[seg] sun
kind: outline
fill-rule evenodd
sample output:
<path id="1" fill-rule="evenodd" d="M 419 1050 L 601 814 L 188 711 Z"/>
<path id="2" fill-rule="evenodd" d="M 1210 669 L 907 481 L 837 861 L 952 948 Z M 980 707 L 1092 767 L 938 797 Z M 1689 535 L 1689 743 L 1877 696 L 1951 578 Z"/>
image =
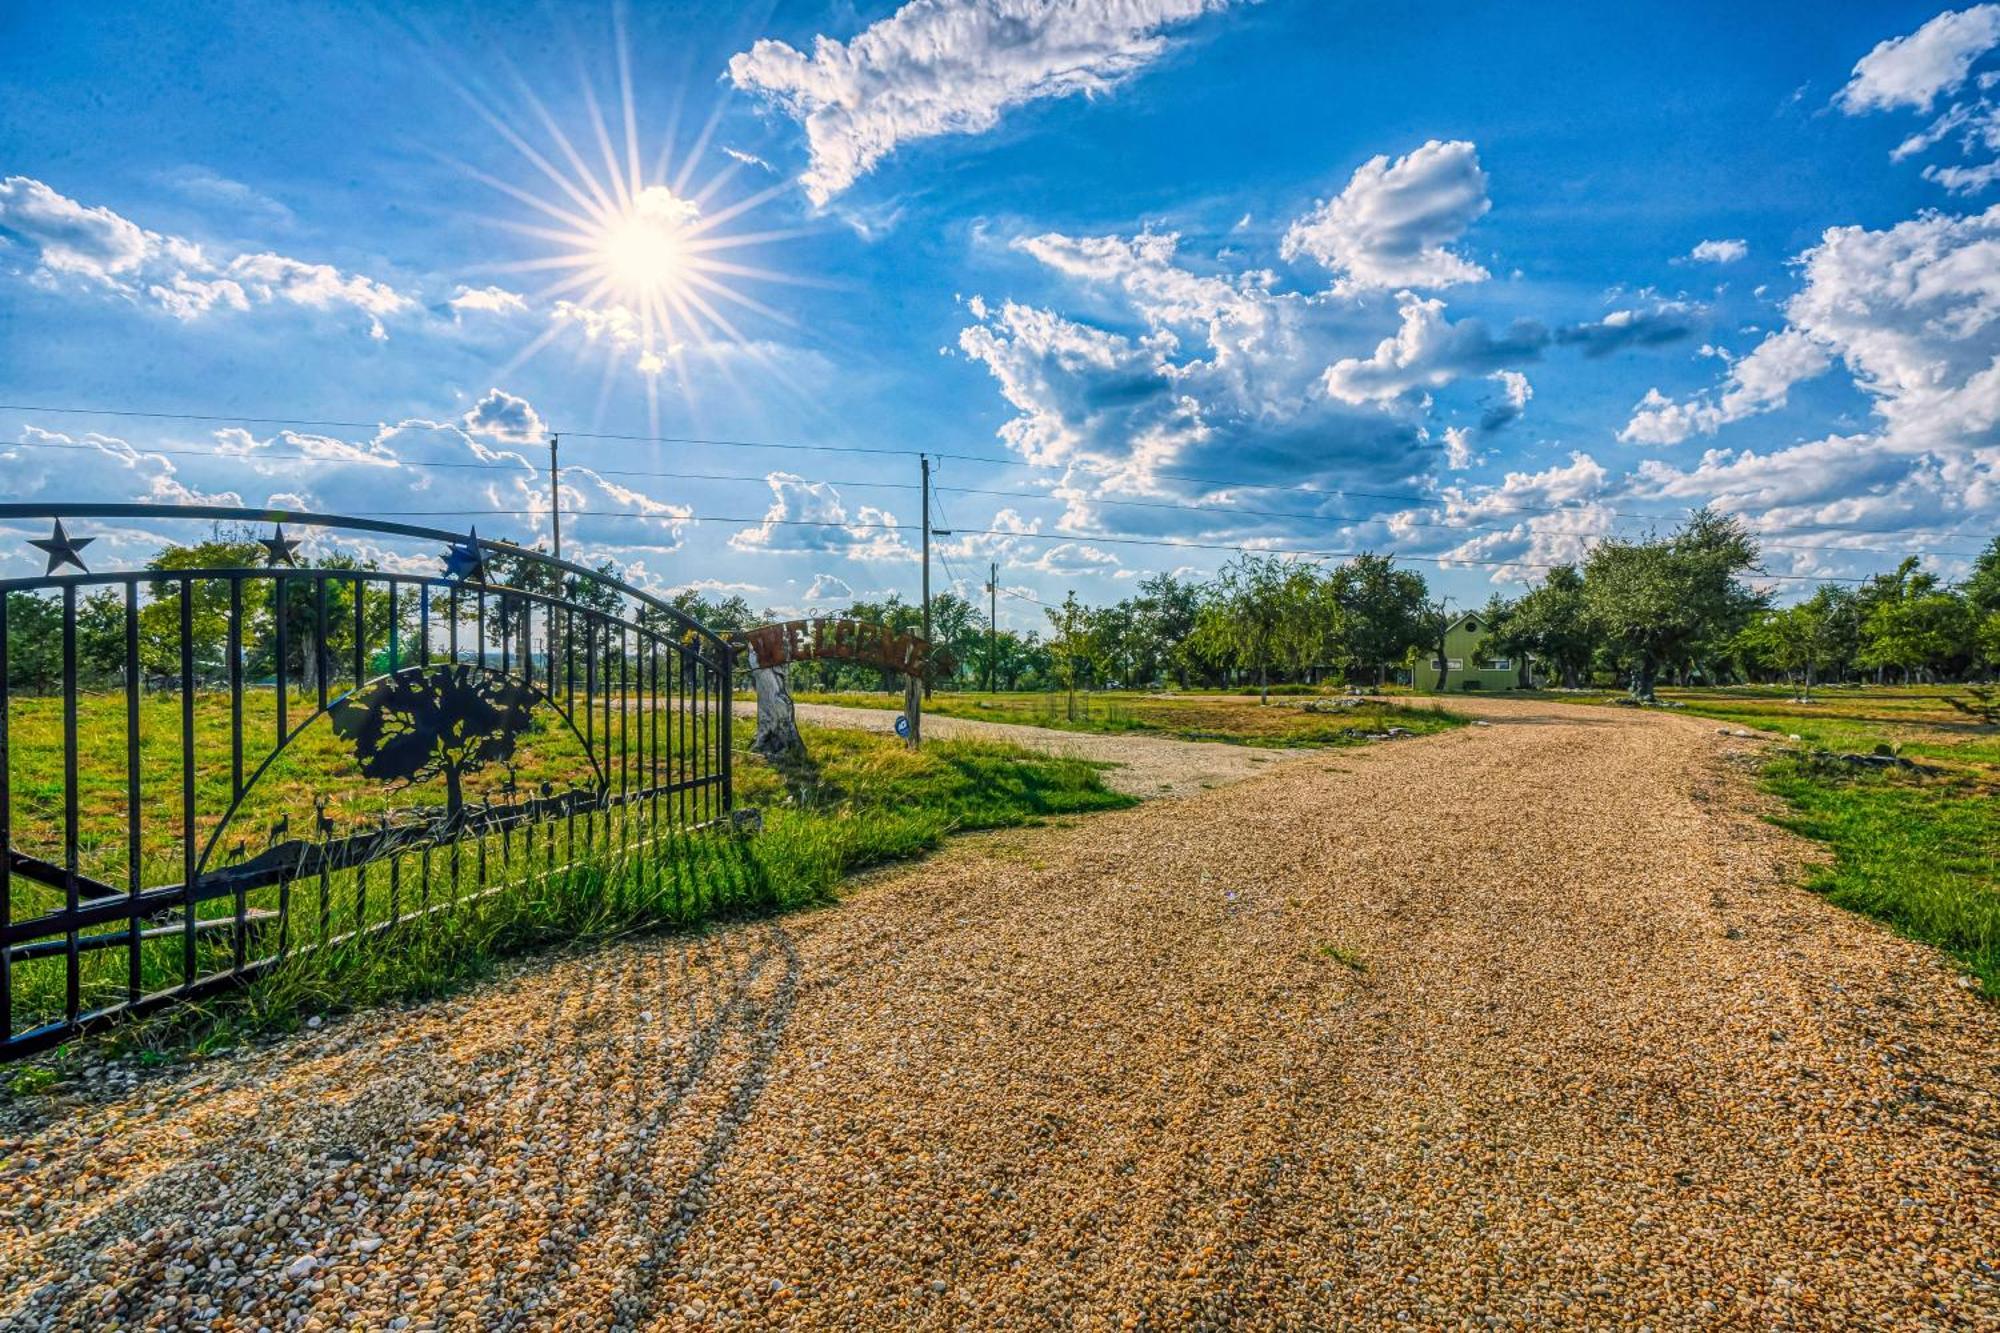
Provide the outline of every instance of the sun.
<path id="1" fill-rule="evenodd" d="M 599 407 L 620 364 L 636 370 L 645 383 L 650 418 L 657 428 L 659 382 L 668 377 L 684 399 L 694 391 L 683 360 L 695 356 L 722 367 L 748 358 L 784 381 L 787 371 L 760 338 L 737 326 L 744 314 L 794 327 L 798 321 L 742 290 L 746 284 L 826 285 L 822 282 L 738 258 L 742 250 L 807 234 L 810 228 L 740 229 L 742 217 L 793 188 L 781 179 L 745 193 L 730 190 L 732 179 L 750 158 L 738 152 L 703 182 L 691 181 L 714 132 L 714 118 L 685 153 L 670 152 L 671 136 L 652 154 L 642 152 L 631 66 L 620 28 L 617 47 L 622 137 L 615 133 L 587 79 L 579 90 L 587 113 L 579 135 L 571 136 L 532 91 L 522 90 L 527 110 L 540 131 L 512 124 L 500 109 L 461 87 L 463 98 L 532 167 L 532 176 L 513 181 L 458 161 L 453 165 L 541 216 L 533 221 L 479 213 L 475 219 L 540 243 L 541 256 L 478 264 L 485 273 L 548 274 L 548 282 L 524 296 L 528 306 L 545 308 L 552 318 L 500 373 L 510 374 L 566 332 L 607 354 Z"/>
<path id="2" fill-rule="evenodd" d="M 653 185 L 640 190 L 625 209 L 607 220 L 594 244 L 602 280 L 622 298 L 634 304 L 662 299 L 682 286 L 686 279 L 690 254 L 687 246 L 700 219 L 699 205 L 678 196 L 667 186 Z"/>

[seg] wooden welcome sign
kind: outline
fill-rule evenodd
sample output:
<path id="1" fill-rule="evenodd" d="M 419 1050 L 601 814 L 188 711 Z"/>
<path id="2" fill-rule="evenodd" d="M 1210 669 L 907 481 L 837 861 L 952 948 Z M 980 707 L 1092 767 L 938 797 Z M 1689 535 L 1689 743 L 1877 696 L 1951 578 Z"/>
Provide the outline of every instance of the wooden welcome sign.
<path id="1" fill-rule="evenodd" d="M 789 689 L 787 669 L 792 662 L 812 660 L 848 661 L 905 676 L 905 707 L 896 729 L 912 749 L 920 743 L 923 681 L 935 663 L 930 644 L 923 638 L 874 623 L 839 617 L 819 617 L 774 623 L 731 636 L 745 649 L 757 698 L 757 725 L 750 749 L 771 758 L 791 761 L 804 758 L 804 743 L 797 729 L 794 704 Z"/>

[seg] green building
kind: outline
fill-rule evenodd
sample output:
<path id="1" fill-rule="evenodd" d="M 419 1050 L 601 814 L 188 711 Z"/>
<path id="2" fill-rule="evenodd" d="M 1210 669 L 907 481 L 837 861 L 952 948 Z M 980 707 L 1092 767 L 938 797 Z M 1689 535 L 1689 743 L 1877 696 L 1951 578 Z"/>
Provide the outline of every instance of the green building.
<path id="1" fill-rule="evenodd" d="M 1521 682 L 1517 663 L 1511 658 L 1495 655 L 1481 646 L 1490 631 L 1477 613 L 1468 613 L 1452 624 L 1445 634 L 1445 658 L 1443 664 L 1444 691 L 1505 690 L 1517 688 Z M 1439 688 L 1440 662 L 1433 654 L 1427 653 L 1418 656 L 1412 670 L 1412 685 L 1416 690 L 1436 692 Z"/>

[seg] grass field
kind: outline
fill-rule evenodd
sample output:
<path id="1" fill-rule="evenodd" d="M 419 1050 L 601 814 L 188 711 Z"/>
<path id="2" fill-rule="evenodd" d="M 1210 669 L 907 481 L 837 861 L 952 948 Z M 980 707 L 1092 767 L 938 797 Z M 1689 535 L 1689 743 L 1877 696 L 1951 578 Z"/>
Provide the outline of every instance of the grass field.
<path id="1" fill-rule="evenodd" d="M 1422 735 L 1464 724 L 1464 719 L 1429 700 L 1406 705 L 1367 699 L 1329 711 L 1309 711 L 1293 698 L 1260 705 L 1254 698 L 1110 691 L 1078 694 L 1073 717 L 1065 693 L 937 692 L 924 704 L 926 714 L 1106 734 L 1147 734 L 1182 740 L 1224 742 L 1266 747 L 1337 746 L 1366 743 L 1365 737 L 1394 725 Z M 901 694 L 843 692 L 798 694 L 797 702 L 894 709 L 902 708 Z"/>
<path id="2" fill-rule="evenodd" d="M 927 852 L 952 833 L 1128 805 L 1088 763 L 973 742 L 936 742 L 913 754 L 890 736 L 808 729 L 811 769 L 782 774 L 739 747 L 735 765 L 736 804 L 766 813 L 761 836 L 678 835 L 635 816 L 624 826 L 605 818 L 581 822 L 574 843 L 545 826 L 539 842 L 489 835 L 423 856 L 426 918 L 328 948 L 299 947 L 384 923 L 417 905 L 419 856 L 394 857 L 402 898 L 392 899 L 389 862 L 287 886 L 290 958 L 245 992 L 127 1031 L 126 1039 L 214 1046 L 246 1030 L 286 1026 L 312 1012 L 434 993 L 520 949 L 750 911 L 779 910 L 828 899 L 843 876 L 867 866 Z M 129 862 L 123 697 L 80 700 L 79 836 L 84 872 L 122 887 Z M 242 823 L 260 834 L 273 811 L 289 810 L 297 828 L 310 824 L 314 794 L 329 795 L 329 818 L 364 828 L 386 801 L 432 799 L 436 793 L 390 794 L 363 779 L 338 741 L 308 729 L 254 789 L 259 804 Z M 8 749 L 17 846 L 59 861 L 64 800 L 60 703 L 54 700 L 14 699 Z M 142 795 L 136 829 L 143 886 L 179 881 L 183 830 L 178 811 L 181 740 L 178 702 L 143 700 L 138 747 Z M 227 699 L 203 697 L 196 706 L 197 837 L 206 837 L 230 793 Z M 15 1032 L 61 1016 L 67 979 L 64 959 L 16 960 L 11 997 Z M 545 726 L 524 740 L 516 769 L 520 786 L 576 773 L 582 752 L 568 732 Z M 127 991 L 128 950 L 123 945 L 86 954 L 79 985 L 84 1009 L 115 1001 Z M 140 945 L 141 993 L 179 983 L 182 941 L 178 932 Z M 59 892 L 17 877 L 9 882 L 9 915 L 17 922 L 59 905 Z M 229 966 L 234 930 L 200 931 L 197 963 L 203 974 Z M 489 857 L 506 889 L 482 896 L 470 892 Z M 277 909 L 279 888 L 253 890 L 250 911 Z M 230 917 L 234 904 L 225 898 L 201 905 L 203 917 Z"/>
<path id="3" fill-rule="evenodd" d="M 1897 930 L 1946 950 L 1980 978 L 1988 995 L 2000 997 L 2000 728 L 1981 724 L 1950 706 L 1949 697 L 1970 698 L 1964 687 L 1817 688 L 1812 703 L 1796 703 L 1787 687 L 1662 690 L 1661 696 L 1702 717 L 1801 740 L 1768 760 L 1762 781 L 1790 807 L 1779 822 L 1830 847 L 1833 862 L 1814 876 L 1811 887 L 1839 905 L 1881 919 Z M 1813 757 L 1812 750 L 1867 754 L 1882 747 L 1938 771 L 1931 773 L 1863 770 Z"/>

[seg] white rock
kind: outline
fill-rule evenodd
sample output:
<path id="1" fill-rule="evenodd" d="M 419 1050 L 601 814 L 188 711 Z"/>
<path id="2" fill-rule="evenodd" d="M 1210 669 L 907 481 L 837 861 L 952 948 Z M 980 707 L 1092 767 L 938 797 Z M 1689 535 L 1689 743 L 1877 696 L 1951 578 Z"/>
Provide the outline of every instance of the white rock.
<path id="1" fill-rule="evenodd" d="M 317 1268 L 319 1262 L 315 1255 L 307 1254 L 294 1260 L 285 1270 L 286 1277 L 295 1280 L 305 1279 Z"/>

